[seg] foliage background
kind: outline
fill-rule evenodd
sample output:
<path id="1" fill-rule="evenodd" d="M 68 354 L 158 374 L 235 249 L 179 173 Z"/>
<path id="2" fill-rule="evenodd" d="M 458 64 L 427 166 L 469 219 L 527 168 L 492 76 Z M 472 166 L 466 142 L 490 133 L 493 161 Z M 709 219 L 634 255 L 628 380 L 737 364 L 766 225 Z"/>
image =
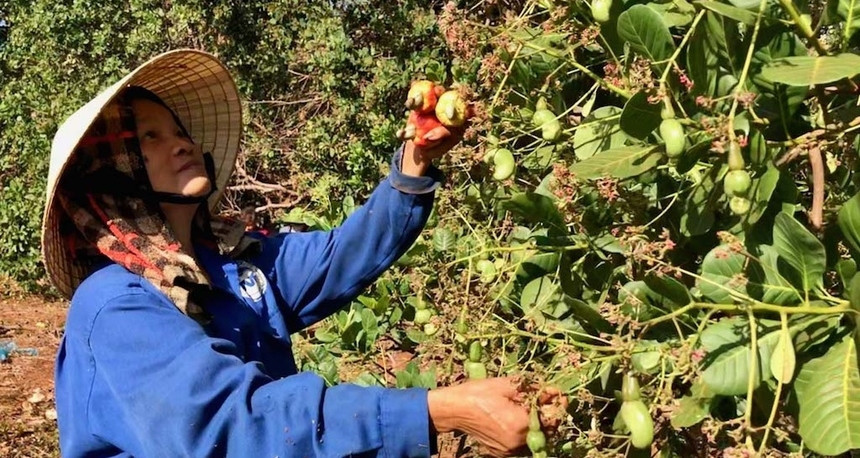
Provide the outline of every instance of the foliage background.
<path id="1" fill-rule="evenodd" d="M 857 178 L 858 80 L 857 30 L 860 7 L 855 1 L 729 0 L 605 1 L 607 21 L 599 22 L 592 8 L 601 1 L 515 0 L 440 2 L 397 1 L 308 2 L 130 1 L 119 4 L 0 0 L 0 227 L 0 270 L 9 282 L 27 290 L 48 291 L 38 259 L 38 232 L 50 139 L 60 120 L 130 68 L 163 50 L 183 46 L 202 48 L 219 55 L 234 71 L 248 108 L 242 154 L 223 211 L 237 215 L 251 207 L 262 225 L 300 224 L 311 230 L 329 229 L 343 220 L 386 173 L 409 82 L 418 76 L 460 85 L 475 101 L 476 115 L 463 143 L 443 160 L 448 179 L 425 232 L 403 259 L 348 308 L 294 340 L 301 368 L 319 372 L 330 382 L 430 387 L 461 381 L 477 363 L 492 375 L 517 374 L 561 388 L 573 402 L 550 446 L 552 453 L 576 456 L 644 456 L 627 439 L 633 426 L 618 415 L 625 373 L 638 378 L 647 419 L 656 429 L 651 453 L 663 456 L 833 456 L 860 448 L 860 378 L 857 360 L 857 317 L 860 312 L 860 197 Z M 514 177 L 491 179 L 502 149 L 509 149 L 518 166 Z M 558 123 L 558 135 L 549 135 L 532 117 L 544 103 Z M 750 187 L 725 184 L 730 169 L 751 178 Z M 683 152 L 670 154 L 667 138 L 682 136 Z M 679 120 L 674 136 L 662 128 L 665 118 Z"/>

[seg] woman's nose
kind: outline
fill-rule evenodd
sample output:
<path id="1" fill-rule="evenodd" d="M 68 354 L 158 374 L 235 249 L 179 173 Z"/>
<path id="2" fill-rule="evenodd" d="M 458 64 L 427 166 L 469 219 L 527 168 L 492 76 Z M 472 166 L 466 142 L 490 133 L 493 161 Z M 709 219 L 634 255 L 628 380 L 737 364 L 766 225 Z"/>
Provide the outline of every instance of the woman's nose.
<path id="1" fill-rule="evenodd" d="M 195 145 L 188 137 L 176 135 L 174 140 L 173 153 L 175 155 L 188 154 L 192 152 L 195 146 Z"/>

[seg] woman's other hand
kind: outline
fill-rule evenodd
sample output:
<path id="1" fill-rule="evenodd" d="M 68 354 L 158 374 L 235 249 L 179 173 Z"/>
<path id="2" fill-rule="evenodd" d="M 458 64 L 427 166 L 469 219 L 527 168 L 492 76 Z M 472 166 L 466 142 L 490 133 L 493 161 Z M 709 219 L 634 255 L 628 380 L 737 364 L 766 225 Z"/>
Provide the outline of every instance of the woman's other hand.
<path id="1" fill-rule="evenodd" d="M 438 432 L 442 433 L 456 430 L 464 432 L 478 441 L 491 456 L 510 456 L 519 452 L 523 452 L 529 425 L 529 412 L 524 406 L 517 402 L 520 396 L 517 383 L 512 378 L 493 378 L 484 380 L 474 380 L 458 385 L 431 390 L 428 395 L 428 404 L 431 421 Z"/>

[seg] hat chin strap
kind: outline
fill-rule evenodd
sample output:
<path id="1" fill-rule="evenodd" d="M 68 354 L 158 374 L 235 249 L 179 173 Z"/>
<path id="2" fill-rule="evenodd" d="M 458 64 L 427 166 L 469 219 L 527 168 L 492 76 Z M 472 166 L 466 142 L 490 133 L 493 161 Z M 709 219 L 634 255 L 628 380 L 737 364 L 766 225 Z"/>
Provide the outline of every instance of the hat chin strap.
<path id="1" fill-rule="evenodd" d="M 188 196 L 176 193 L 161 192 L 152 190 L 151 186 L 138 184 L 130 177 L 112 168 L 104 168 L 87 177 L 86 182 L 80 179 L 75 187 L 88 192 L 121 196 L 136 197 L 160 203 L 166 203 L 187 205 L 204 203 L 217 190 L 214 160 L 210 153 L 204 153 L 204 164 L 207 175 L 210 181 L 210 191 L 203 196 Z"/>

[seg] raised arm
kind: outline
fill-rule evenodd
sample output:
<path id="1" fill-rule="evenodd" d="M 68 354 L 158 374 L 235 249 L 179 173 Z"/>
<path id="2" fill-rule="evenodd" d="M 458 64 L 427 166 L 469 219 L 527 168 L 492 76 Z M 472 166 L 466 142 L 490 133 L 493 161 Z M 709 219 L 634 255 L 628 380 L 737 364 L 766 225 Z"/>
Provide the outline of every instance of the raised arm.
<path id="1" fill-rule="evenodd" d="M 347 304 L 382 273 L 412 245 L 425 225 L 432 208 L 435 190 L 443 179 L 440 171 L 430 165 L 425 176 L 410 176 L 400 171 L 401 149 L 393 156 L 391 174 L 378 185 L 367 202 L 348 217 L 341 226 L 326 232 L 291 233 L 265 239 L 263 253 L 252 262 L 265 272 L 275 286 L 282 303 L 282 309 L 290 331 L 295 332 L 328 316 Z"/>

